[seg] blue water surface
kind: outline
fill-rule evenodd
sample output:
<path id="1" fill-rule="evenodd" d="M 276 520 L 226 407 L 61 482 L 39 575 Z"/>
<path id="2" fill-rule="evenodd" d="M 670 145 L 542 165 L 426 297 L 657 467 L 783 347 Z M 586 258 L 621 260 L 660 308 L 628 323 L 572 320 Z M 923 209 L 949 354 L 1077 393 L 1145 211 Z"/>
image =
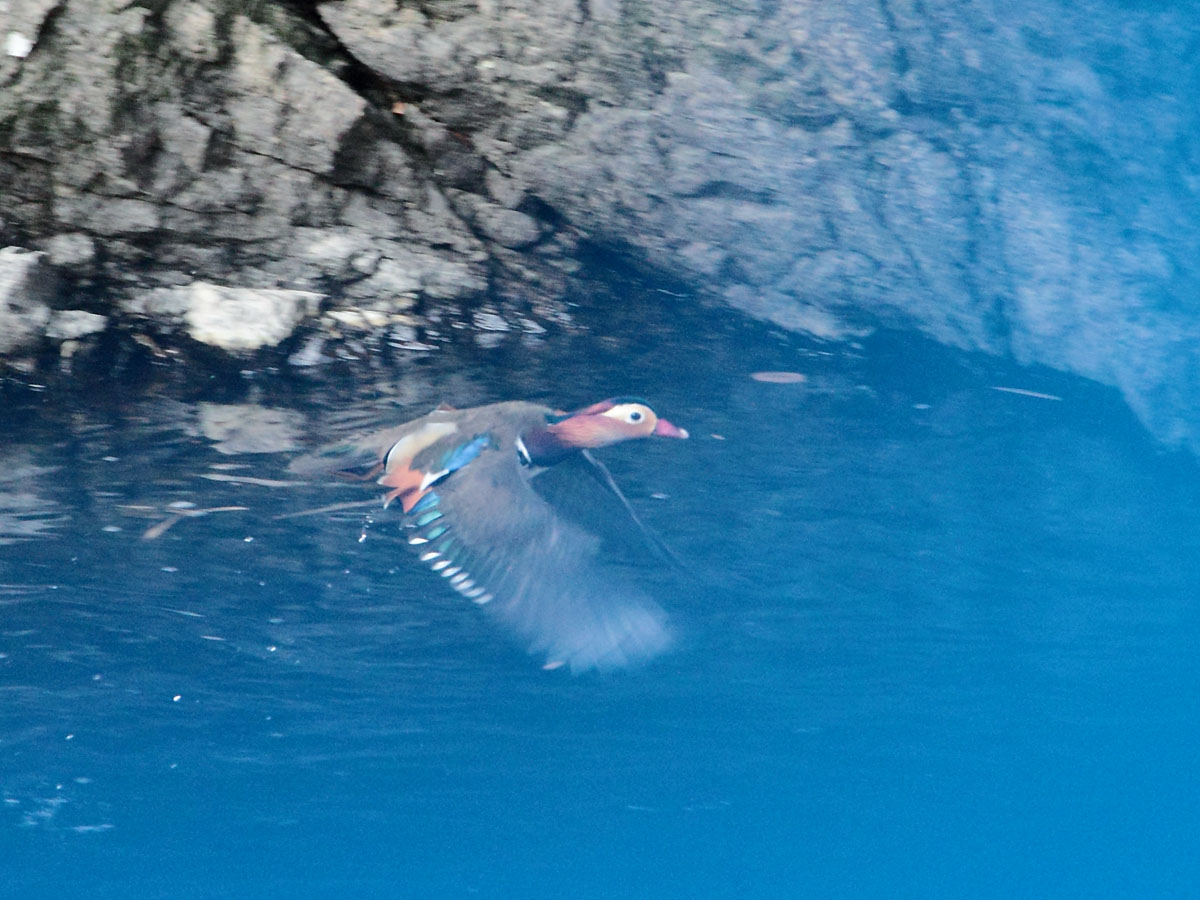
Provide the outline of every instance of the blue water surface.
<path id="1" fill-rule="evenodd" d="M 1199 894 L 1200 479 L 1193 461 L 1146 438 L 1114 394 L 1087 383 L 883 335 L 858 346 L 805 344 L 714 311 L 657 331 L 615 320 L 588 333 L 396 353 L 370 375 L 259 370 L 201 377 L 164 362 L 73 387 L 65 381 L 5 385 L 0 462 L 0 895 L 25 898 L 790 897 L 1193 897 Z M 460 406 L 520 397 L 568 407 L 628 393 L 646 397 L 693 439 L 628 443 L 601 453 L 643 518 L 686 562 L 684 573 L 651 567 L 641 577 L 672 615 L 674 649 L 638 670 L 578 676 L 546 670 L 412 559 L 397 534 L 395 512 L 366 507 L 276 518 L 373 496 L 358 485 L 295 482 L 285 465 L 303 444 L 416 416 L 443 399 Z M 757 370 L 799 371 L 802 384 L 755 381 Z M 639 301 L 670 323 L 672 301 L 651 291 Z"/>

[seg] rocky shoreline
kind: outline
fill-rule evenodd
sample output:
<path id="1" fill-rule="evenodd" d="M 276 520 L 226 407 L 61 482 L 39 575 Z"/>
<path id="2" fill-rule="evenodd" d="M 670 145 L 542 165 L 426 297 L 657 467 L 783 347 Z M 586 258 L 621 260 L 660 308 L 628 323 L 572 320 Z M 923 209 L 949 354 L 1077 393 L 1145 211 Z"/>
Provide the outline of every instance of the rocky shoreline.
<path id="1" fill-rule="evenodd" d="M 452 0 L 417 6 L 385 0 L 238 2 L 231 0 L 0 0 L 0 247 L 0 356 L 16 364 L 55 345 L 67 356 L 105 329 L 243 356 L 293 339 L 298 326 L 417 344 L 429 323 L 450 322 L 487 334 L 530 333 L 568 323 L 583 254 L 599 249 L 621 263 L 677 280 L 695 297 L 830 340 L 884 327 L 916 330 L 948 345 L 1069 371 L 1117 387 L 1154 434 L 1171 443 L 1200 447 L 1200 315 L 1190 301 L 1200 286 L 1196 115 L 1186 72 L 1174 63 L 1197 34 L 1185 11 L 1126 9 L 1099 3 L 936 4 L 866 3 L 577 0 L 543 3 Z"/>

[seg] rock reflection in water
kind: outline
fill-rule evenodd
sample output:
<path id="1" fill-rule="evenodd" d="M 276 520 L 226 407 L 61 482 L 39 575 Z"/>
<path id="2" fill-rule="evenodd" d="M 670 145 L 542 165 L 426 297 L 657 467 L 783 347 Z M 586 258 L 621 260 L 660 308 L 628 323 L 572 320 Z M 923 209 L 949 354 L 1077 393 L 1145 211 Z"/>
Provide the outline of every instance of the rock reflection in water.
<path id="1" fill-rule="evenodd" d="M 55 527 L 68 519 L 56 501 L 45 498 L 40 491 L 42 480 L 59 469 L 55 466 L 38 466 L 32 462 L 29 453 L 19 450 L 0 455 L 0 545 L 11 544 L 25 539 L 48 536 Z"/>

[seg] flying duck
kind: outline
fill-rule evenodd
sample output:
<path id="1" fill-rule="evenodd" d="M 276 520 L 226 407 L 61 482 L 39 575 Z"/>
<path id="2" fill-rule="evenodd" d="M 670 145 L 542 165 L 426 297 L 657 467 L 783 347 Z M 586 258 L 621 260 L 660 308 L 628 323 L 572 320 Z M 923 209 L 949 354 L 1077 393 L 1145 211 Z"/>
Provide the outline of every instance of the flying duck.
<path id="1" fill-rule="evenodd" d="M 363 437 L 334 444 L 292 461 L 289 468 L 298 474 L 335 473 L 377 482 L 388 490 L 383 502 L 401 508 L 407 541 L 419 559 L 463 597 L 488 610 L 536 654 L 544 654 L 547 669 L 567 664 L 573 672 L 615 668 L 657 655 L 670 641 L 664 613 L 639 584 L 639 569 L 628 570 L 630 541 L 606 542 L 584 522 L 619 523 L 617 530 L 635 534 L 663 557 L 670 553 L 645 529 L 607 471 L 588 450 L 644 437 L 688 438 L 688 432 L 659 417 L 643 400 L 615 397 L 566 414 L 532 402 L 505 402 L 467 409 L 442 406 L 415 420 Z M 603 486 L 604 503 L 593 500 L 572 511 L 561 482 L 587 481 L 586 472 Z"/>

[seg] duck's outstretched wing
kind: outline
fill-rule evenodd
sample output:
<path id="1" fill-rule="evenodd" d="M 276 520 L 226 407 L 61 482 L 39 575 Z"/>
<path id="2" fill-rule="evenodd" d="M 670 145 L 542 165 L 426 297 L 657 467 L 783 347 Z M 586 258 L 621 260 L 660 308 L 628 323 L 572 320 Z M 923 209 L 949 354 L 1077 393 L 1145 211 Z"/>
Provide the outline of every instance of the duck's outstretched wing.
<path id="1" fill-rule="evenodd" d="M 602 540 L 602 552 L 618 555 L 629 563 L 659 567 L 666 566 L 680 572 L 688 571 L 681 560 L 663 540 L 643 522 L 605 465 L 584 449 L 563 462 L 537 473 L 531 480 L 532 487 L 559 514 Z"/>
<path id="2" fill-rule="evenodd" d="M 484 608 L 529 645 L 530 652 L 544 654 L 548 665 L 567 664 L 574 672 L 620 667 L 654 656 L 669 644 L 665 613 L 635 582 L 600 555 L 600 541 L 560 515 L 533 490 L 513 451 L 486 447 L 463 466 L 432 486 L 406 515 L 409 542 L 425 562 L 463 596 Z"/>

